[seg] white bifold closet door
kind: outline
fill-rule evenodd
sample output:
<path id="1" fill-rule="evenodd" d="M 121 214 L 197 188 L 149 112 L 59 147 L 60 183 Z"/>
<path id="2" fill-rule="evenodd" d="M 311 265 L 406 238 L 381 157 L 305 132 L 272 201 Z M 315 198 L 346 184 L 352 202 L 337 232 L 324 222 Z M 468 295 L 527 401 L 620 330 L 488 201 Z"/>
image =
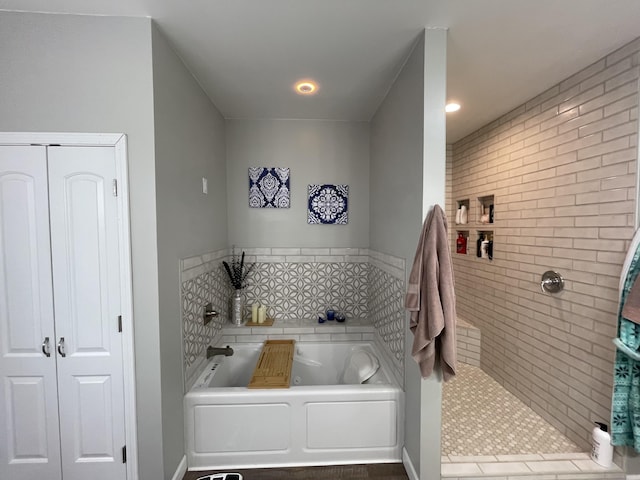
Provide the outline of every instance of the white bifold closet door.
<path id="1" fill-rule="evenodd" d="M 121 449 L 125 444 L 122 342 L 118 327 L 120 311 L 120 268 L 117 205 L 112 183 L 116 177 L 113 147 L 0 147 L 0 389 L 0 479 L 23 480 L 39 478 L 71 480 L 79 479 L 118 480 L 127 478 Z"/>
<path id="2" fill-rule="evenodd" d="M 55 342 L 50 244 L 46 147 L 0 147 L 0 419 L 0 479 L 29 480 L 38 478 L 61 479 L 61 469 L 56 364 L 52 346 Z"/>

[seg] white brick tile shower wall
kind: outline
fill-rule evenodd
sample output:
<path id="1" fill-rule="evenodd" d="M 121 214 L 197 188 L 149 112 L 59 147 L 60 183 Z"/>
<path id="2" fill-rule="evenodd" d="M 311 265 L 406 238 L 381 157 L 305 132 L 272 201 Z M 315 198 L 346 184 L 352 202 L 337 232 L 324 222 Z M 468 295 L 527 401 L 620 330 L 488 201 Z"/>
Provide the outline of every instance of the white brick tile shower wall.
<path id="1" fill-rule="evenodd" d="M 581 71 L 457 143 L 448 152 L 447 205 L 453 253 L 455 249 L 456 229 L 470 231 L 468 255 L 454 254 L 458 315 L 479 327 L 482 334 L 482 368 L 577 444 L 587 449 L 593 420 L 609 421 L 614 349 L 610 340 L 615 337 L 619 274 L 634 229 L 636 200 L 638 90 L 640 38 Z M 565 278 L 565 291 L 553 296 L 540 293 L 540 275 L 548 269 L 558 270 Z M 475 257 L 477 231 L 494 231 L 494 259 L 490 261 Z M 495 220 L 493 226 L 480 225 L 476 198 L 494 194 Z M 456 202 L 468 198 L 471 204 L 468 226 L 454 225 Z"/>
<path id="2" fill-rule="evenodd" d="M 383 346 L 389 359 L 395 368 L 394 374 L 401 378 L 403 369 L 404 349 L 404 296 L 405 260 L 365 249 L 349 248 L 245 248 L 247 262 L 256 263 L 245 291 L 245 318 L 250 315 L 250 305 L 256 301 L 268 306 L 268 316 L 278 319 L 274 327 L 232 328 L 228 321 L 228 300 L 232 292 L 221 263 L 230 254 L 226 249 L 182 260 L 183 340 L 185 384 L 189 385 L 203 360 L 207 345 L 214 344 L 220 339 L 227 341 L 231 338 L 256 341 L 263 338 L 296 338 L 300 340 L 325 341 L 363 339 L 369 335 Z M 318 314 L 330 306 L 347 315 L 347 322 L 343 325 L 332 322 L 322 325 L 317 324 Z M 205 327 L 201 319 L 203 305 L 210 301 L 221 315 Z"/>
<path id="3" fill-rule="evenodd" d="M 456 333 L 457 362 L 480 367 L 481 345 L 481 333 L 479 329 L 459 318 L 457 321 Z"/>

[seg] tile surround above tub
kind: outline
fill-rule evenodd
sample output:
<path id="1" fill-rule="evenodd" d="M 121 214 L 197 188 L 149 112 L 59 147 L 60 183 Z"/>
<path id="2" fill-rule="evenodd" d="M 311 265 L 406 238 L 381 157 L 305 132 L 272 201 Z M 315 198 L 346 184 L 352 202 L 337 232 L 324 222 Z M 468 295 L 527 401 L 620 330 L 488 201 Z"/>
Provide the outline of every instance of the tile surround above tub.
<path id="1" fill-rule="evenodd" d="M 368 275 L 368 303 L 370 314 L 370 318 L 374 325 L 377 333 L 381 338 L 382 342 L 394 358 L 394 363 L 402 368 L 404 361 L 404 323 L 405 319 L 404 300 L 405 291 L 404 281 L 379 268 L 376 264 L 370 263 Z"/>
<path id="2" fill-rule="evenodd" d="M 369 279 L 368 302 L 370 318 L 376 329 L 376 335 L 385 353 L 391 358 L 393 367 L 397 368 L 396 376 L 402 379 L 404 370 L 405 333 L 404 324 L 406 320 L 406 312 L 404 308 L 406 265 L 405 259 L 372 250 L 369 251 Z"/>
<path id="3" fill-rule="evenodd" d="M 251 304 L 258 301 L 268 307 L 268 315 L 277 319 L 274 327 L 234 327 L 228 323 L 228 299 L 232 291 L 220 263 L 231 253 L 227 249 L 181 260 L 184 365 L 186 384 L 201 363 L 207 346 L 222 341 L 238 341 L 241 334 L 244 341 L 261 341 L 268 338 L 294 338 L 300 341 L 324 341 L 375 340 L 383 346 L 386 354 L 401 375 L 404 355 L 404 299 L 405 260 L 362 248 L 245 248 L 245 262 L 257 262 L 245 292 L 245 315 L 249 317 Z M 348 320 L 345 324 L 333 323 L 318 325 L 317 316 L 329 306 L 345 314 Z M 202 306 L 210 300 L 221 315 L 205 327 L 202 323 L 201 314 Z"/>
<path id="4" fill-rule="evenodd" d="M 329 322 L 322 325 L 311 319 L 291 319 L 289 320 L 277 320 L 271 327 L 249 327 L 226 324 L 222 329 L 221 336 L 216 339 L 216 343 L 220 345 L 228 343 L 245 343 L 262 342 L 269 339 L 287 338 L 302 342 L 347 341 L 374 341 L 375 328 L 368 319 L 353 319 L 345 323 Z"/>
<path id="5" fill-rule="evenodd" d="M 258 262 L 251 275 L 245 294 L 247 308 L 256 302 L 267 307 L 267 316 L 282 320 L 307 319 L 315 319 L 329 307 L 343 313 L 348 319 L 368 317 L 367 295 L 367 282 L 369 265 L 365 263 L 341 262 L 307 262 L 295 263 L 283 261 L 281 262 Z"/>
<path id="6" fill-rule="evenodd" d="M 226 274 L 223 270 L 221 263 L 228 255 L 228 248 L 205 254 L 184 259 L 180 261 L 182 312 L 183 363 L 185 371 L 185 383 L 187 384 L 198 364 L 197 360 L 202 357 L 207 346 L 211 344 L 213 340 L 220 331 L 228 316 L 228 299 L 231 291 Z M 202 319 L 203 306 L 209 302 L 212 303 L 219 316 L 205 326 Z"/>

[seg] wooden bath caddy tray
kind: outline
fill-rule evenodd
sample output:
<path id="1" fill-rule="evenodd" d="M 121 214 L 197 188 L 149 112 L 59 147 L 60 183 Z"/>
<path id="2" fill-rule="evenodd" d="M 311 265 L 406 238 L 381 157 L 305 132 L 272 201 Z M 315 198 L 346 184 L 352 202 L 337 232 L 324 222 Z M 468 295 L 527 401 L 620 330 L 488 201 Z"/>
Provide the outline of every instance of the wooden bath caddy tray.
<path id="1" fill-rule="evenodd" d="M 259 323 L 250 321 L 246 322 L 245 326 L 252 327 L 261 327 L 272 326 L 274 322 L 274 318 L 267 318 L 263 323 Z"/>
<path id="2" fill-rule="evenodd" d="M 291 370 L 293 361 L 295 340 L 266 340 L 264 344 L 258 361 L 253 373 L 251 380 L 248 385 L 248 388 L 256 389 L 279 388 L 289 388 L 291 375 Z"/>

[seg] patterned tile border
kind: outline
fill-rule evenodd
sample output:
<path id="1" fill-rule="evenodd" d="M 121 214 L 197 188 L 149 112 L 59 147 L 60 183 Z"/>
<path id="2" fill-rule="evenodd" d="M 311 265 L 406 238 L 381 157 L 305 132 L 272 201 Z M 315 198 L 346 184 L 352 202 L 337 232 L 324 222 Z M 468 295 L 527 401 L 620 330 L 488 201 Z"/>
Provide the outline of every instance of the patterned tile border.
<path id="1" fill-rule="evenodd" d="M 375 264 L 370 264 L 368 282 L 368 302 L 370 317 L 382 342 L 393 358 L 393 364 L 403 369 L 404 361 L 405 329 L 406 313 L 404 307 L 405 285 L 404 280 L 399 279 L 380 269 Z"/>
<path id="2" fill-rule="evenodd" d="M 188 258 L 181 261 L 181 292 L 182 304 L 181 313 L 183 352 L 183 363 L 185 383 L 185 391 L 196 377 L 207 346 L 211 344 L 220 331 L 228 316 L 228 304 L 226 300 L 230 295 L 231 290 L 220 262 L 228 255 L 228 250 L 224 249 L 198 256 Z M 203 306 L 208 302 L 212 303 L 220 315 L 205 326 L 202 319 Z"/>
<path id="3" fill-rule="evenodd" d="M 406 269 L 406 262 L 404 259 L 371 250 L 369 253 L 369 260 L 371 264 L 400 280 L 405 281 Z"/>
<path id="4" fill-rule="evenodd" d="M 394 355 L 390 350 L 388 345 L 384 343 L 384 341 L 377 331 L 374 334 L 374 343 L 378 346 L 378 350 L 382 353 L 387 363 L 387 364 L 391 366 L 391 371 L 394 377 L 398 384 L 404 387 L 404 360 L 402 363 L 398 363 Z"/>
<path id="5" fill-rule="evenodd" d="M 229 254 L 229 249 L 223 249 L 201 255 L 186 258 L 181 260 L 180 264 L 181 278 L 182 282 L 192 279 L 217 267 Z"/>
<path id="6" fill-rule="evenodd" d="M 245 293 L 245 318 L 249 316 L 250 304 L 257 303 L 267 306 L 267 317 L 284 320 L 306 319 L 315 320 L 330 307 L 344 314 L 347 319 L 368 319 L 369 315 L 367 299 L 369 263 L 339 261 L 329 262 L 262 262 L 258 261 L 247 282 Z"/>

